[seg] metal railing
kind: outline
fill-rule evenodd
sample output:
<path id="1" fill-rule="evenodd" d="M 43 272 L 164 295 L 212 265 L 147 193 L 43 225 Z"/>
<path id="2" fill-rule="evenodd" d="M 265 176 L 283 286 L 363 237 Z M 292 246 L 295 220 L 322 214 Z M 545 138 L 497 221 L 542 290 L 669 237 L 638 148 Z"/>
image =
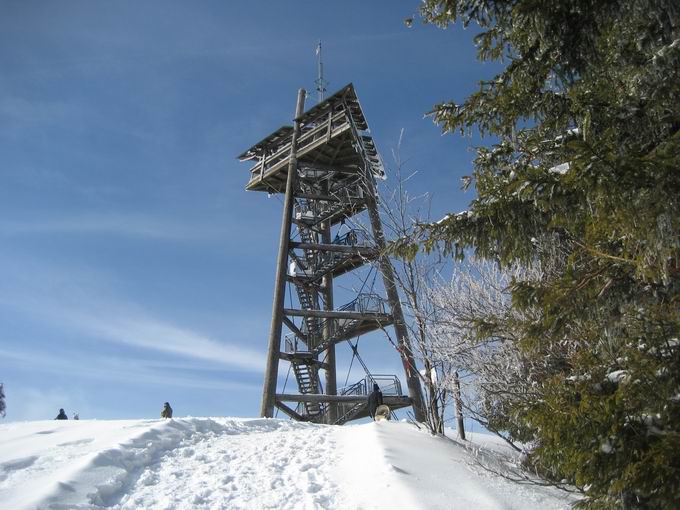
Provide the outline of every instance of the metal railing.
<path id="1" fill-rule="evenodd" d="M 375 313 L 385 314 L 385 300 L 378 295 L 373 293 L 363 293 L 358 295 L 355 299 L 344 305 L 339 308 L 340 311 L 353 311 Z"/>
<path id="2" fill-rule="evenodd" d="M 361 229 L 351 229 L 341 236 L 336 236 L 332 243 L 336 245 L 351 246 L 368 246 L 371 244 L 369 235 L 365 231 Z"/>
<path id="3" fill-rule="evenodd" d="M 341 395 L 369 395 L 373 390 L 373 385 L 377 383 L 384 396 L 401 396 L 403 395 L 400 381 L 396 375 L 378 374 L 371 374 L 349 386 L 340 389 L 338 393 Z"/>
<path id="4" fill-rule="evenodd" d="M 372 391 L 373 384 L 378 384 L 379 387 L 384 396 L 402 396 L 403 394 L 401 384 L 399 379 L 396 375 L 380 374 L 373 374 L 366 377 L 367 383 Z"/>
<path id="5" fill-rule="evenodd" d="M 304 352 L 309 352 L 309 348 L 295 333 L 291 333 L 286 335 L 284 339 L 285 347 L 285 352 L 289 353 Z"/>
<path id="6" fill-rule="evenodd" d="M 306 222 L 310 225 L 314 225 L 329 218 L 343 211 L 349 211 L 360 200 L 362 195 L 360 186 L 355 190 L 345 189 L 344 192 L 333 193 L 336 200 L 329 201 L 309 199 L 297 199 L 295 205 L 295 219 Z"/>

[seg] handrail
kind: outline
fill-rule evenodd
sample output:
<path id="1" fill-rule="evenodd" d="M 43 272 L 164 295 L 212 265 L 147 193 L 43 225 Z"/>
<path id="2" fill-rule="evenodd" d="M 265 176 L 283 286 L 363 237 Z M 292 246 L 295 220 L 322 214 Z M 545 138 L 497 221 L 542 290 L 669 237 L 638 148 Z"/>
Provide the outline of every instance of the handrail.
<path id="1" fill-rule="evenodd" d="M 373 293 L 361 293 L 353 300 L 340 307 L 338 310 L 343 311 L 357 311 L 362 312 L 385 313 L 385 300 L 378 295 Z"/>
<path id="2" fill-rule="evenodd" d="M 400 380 L 396 375 L 382 374 L 371 374 L 351 385 L 340 389 L 339 392 L 340 395 L 369 395 L 373 390 L 373 385 L 377 383 L 384 396 L 403 396 Z"/>
<path id="3" fill-rule="evenodd" d="M 309 145 L 315 141 L 314 136 L 322 132 L 326 138 L 327 123 L 321 123 L 304 132 L 302 132 L 298 141 L 298 151 L 302 151 Z M 282 145 L 278 145 L 279 149 L 274 153 L 267 157 L 267 164 L 265 168 L 272 168 L 288 157 L 290 150 L 290 142 L 286 141 Z M 350 125 L 343 109 L 335 114 L 331 119 L 331 138 L 336 129 L 343 128 L 345 124 Z M 258 169 L 261 164 L 261 160 L 251 168 L 251 181 L 257 179 L 259 174 Z M 333 126 L 334 123 L 342 118 L 346 121 L 336 126 Z M 310 138 L 312 139 L 310 143 L 306 143 Z"/>
<path id="4" fill-rule="evenodd" d="M 337 236 L 332 242 L 332 244 L 341 245 L 353 246 L 362 245 L 367 245 L 369 242 L 369 238 L 365 231 L 361 229 L 350 229 L 349 231 L 341 236 Z"/>
<path id="5" fill-rule="evenodd" d="M 290 353 L 295 353 L 310 352 L 309 348 L 305 342 L 301 342 L 298 336 L 294 333 L 288 333 L 284 338 L 285 352 Z M 300 344 L 305 348 L 299 348 Z"/>

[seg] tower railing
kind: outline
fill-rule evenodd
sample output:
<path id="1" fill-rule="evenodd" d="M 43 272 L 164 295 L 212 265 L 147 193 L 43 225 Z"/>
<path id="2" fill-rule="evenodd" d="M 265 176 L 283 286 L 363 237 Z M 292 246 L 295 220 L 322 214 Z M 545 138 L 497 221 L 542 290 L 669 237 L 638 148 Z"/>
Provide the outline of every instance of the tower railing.
<path id="1" fill-rule="evenodd" d="M 374 313 L 385 314 L 385 300 L 377 294 L 373 293 L 361 293 L 353 300 L 347 303 L 339 308 L 340 311 L 353 311 L 369 313 Z"/>
<path id="2" fill-rule="evenodd" d="M 373 385 L 377 383 L 383 396 L 403 396 L 400 379 L 395 375 L 389 374 L 371 374 L 353 384 L 340 389 L 337 394 L 344 395 L 369 395 L 373 390 Z"/>
<path id="3" fill-rule="evenodd" d="M 320 145 L 326 143 L 327 139 L 335 137 L 344 132 L 350 129 L 348 121 L 344 111 L 341 110 L 329 116 L 327 122 L 315 125 L 309 124 L 302 127 L 302 132 L 298 142 L 298 146 L 297 150 L 300 157 Z M 251 170 L 250 182 L 257 181 L 261 176 L 286 165 L 289 156 L 291 145 L 291 139 L 289 138 L 275 148 L 275 152 L 268 156 L 264 156 L 255 164 Z"/>
<path id="4" fill-rule="evenodd" d="M 341 236 L 337 236 L 333 239 L 332 244 L 338 245 L 349 246 L 371 246 L 371 239 L 365 231 L 361 229 L 351 229 Z"/>

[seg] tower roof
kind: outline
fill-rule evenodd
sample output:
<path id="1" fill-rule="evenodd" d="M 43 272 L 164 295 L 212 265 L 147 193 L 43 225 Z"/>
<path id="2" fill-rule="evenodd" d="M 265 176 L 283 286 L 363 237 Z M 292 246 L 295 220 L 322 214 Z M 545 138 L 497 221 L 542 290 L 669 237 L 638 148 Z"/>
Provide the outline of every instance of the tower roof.
<path id="1" fill-rule="evenodd" d="M 299 119 L 301 130 L 298 141 L 297 155 L 300 164 L 312 166 L 332 167 L 346 172 L 356 171 L 368 165 L 376 177 L 384 178 L 384 168 L 373 141 L 368 133 L 369 128 L 352 84 L 350 83 L 322 102 L 314 106 L 302 114 Z M 285 186 L 293 131 L 292 126 L 282 126 L 237 157 L 242 161 L 255 161 L 246 189 L 253 191 L 281 192 Z"/>

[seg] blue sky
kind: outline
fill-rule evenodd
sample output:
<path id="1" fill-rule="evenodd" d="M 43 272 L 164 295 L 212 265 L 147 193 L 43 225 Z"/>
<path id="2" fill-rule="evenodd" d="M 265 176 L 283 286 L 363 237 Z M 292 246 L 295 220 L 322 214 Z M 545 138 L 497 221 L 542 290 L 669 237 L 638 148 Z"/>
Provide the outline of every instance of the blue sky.
<path id="1" fill-rule="evenodd" d="M 471 197 L 458 189 L 460 176 L 470 173 L 470 139 L 445 135 L 423 115 L 438 101 L 463 98 L 494 70 L 476 61 L 471 31 L 455 27 L 445 31 L 416 24 L 409 30 L 402 21 L 416 12 L 418 1 L 277 2 L 233 1 L 0 1 L 0 381 L 5 383 L 9 420 L 52 418 L 60 407 L 88 418 L 156 417 L 167 399 L 180 415 L 258 415 L 282 202 L 265 194 L 244 192 L 249 168 L 234 157 L 292 118 L 297 88 L 314 89 L 316 40 L 322 38 L 329 93 L 353 81 L 389 174 L 392 150 L 404 128 L 402 155 L 417 175 L 410 184 L 413 193 L 432 192 L 434 214 L 465 209 Z M 364 341 L 366 360 L 378 372 L 400 373 L 398 356 L 377 336 Z M 350 359 L 342 350 L 339 360 L 341 385 Z"/>

